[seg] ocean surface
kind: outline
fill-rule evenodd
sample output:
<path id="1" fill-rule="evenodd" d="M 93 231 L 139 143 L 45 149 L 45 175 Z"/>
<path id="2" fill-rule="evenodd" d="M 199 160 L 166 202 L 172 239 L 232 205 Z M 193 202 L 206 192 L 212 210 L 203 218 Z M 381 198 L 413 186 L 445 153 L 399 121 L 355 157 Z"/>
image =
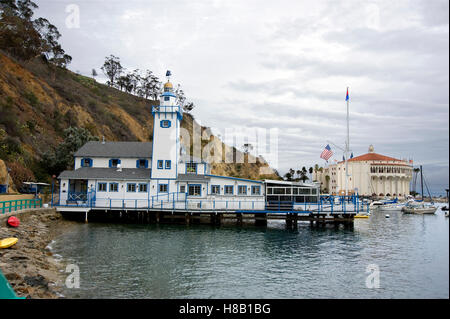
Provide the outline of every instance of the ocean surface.
<path id="1" fill-rule="evenodd" d="M 374 212 L 369 219 L 357 219 L 353 229 L 335 228 L 311 228 L 308 223 L 300 223 L 297 230 L 287 230 L 283 222 L 269 222 L 267 227 L 225 225 L 220 227 L 204 225 L 136 225 L 92 223 L 79 223 L 70 231 L 56 239 L 52 246 L 52 251 L 80 268 L 80 288 L 65 288 L 63 294 L 68 298 L 449 298 L 449 218 L 439 209 L 434 216 L 405 215 L 400 212 L 390 212 L 390 218 L 386 218 L 384 212 Z"/>

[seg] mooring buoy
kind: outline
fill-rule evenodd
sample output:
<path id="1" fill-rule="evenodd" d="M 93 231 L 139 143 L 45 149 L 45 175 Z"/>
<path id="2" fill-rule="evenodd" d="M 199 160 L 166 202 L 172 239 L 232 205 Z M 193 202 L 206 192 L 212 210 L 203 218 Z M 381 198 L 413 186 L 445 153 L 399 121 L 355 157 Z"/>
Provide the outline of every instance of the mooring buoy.
<path id="1" fill-rule="evenodd" d="M 388 214 L 385 215 L 386 218 L 390 218 L 390 215 Z"/>

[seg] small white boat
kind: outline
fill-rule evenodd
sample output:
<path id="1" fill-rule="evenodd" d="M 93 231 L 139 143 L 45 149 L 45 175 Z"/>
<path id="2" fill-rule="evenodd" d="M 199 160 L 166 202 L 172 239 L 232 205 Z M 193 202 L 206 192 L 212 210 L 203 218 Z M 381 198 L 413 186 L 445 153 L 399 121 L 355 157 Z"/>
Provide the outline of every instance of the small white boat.
<path id="1" fill-rule="evenodd" d="M 387 204 L 381 205 L 377 208 L 381 211 L 401 211 L 404 206 L 405 206 L 404 204 L 400 204 L 396 203 L 397 204 Z"/>
<path id="2" fill-rule="evenodd" d="M 408 202 L 402 209 L 403 212 L 407 214 L 433 214 L 435 213 L 437 209 L 438 208 L 433 205 L 422 202 Z"/>

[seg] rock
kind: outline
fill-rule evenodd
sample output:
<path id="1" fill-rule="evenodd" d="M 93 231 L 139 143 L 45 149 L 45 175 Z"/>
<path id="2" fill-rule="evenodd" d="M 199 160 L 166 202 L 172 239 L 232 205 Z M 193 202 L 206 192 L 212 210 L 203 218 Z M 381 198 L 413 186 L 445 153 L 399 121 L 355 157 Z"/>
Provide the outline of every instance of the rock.
<path id="1" fill-rule="evenodd" d="M 29 285 L 33 287 L 44 287 L 48 289 L 48 282 L 46 278 L 39 274 L 36 276 L 25 276 L 24 281 Z"/>

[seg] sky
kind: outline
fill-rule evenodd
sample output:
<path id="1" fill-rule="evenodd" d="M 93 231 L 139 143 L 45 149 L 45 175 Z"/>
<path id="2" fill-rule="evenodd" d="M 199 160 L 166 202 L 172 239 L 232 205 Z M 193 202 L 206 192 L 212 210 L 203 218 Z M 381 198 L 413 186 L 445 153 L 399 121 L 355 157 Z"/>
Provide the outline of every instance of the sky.
<path id="1" fill-rule="evenodd" d="M 94 67 L 99 74 L 99 81 L 105 80 L 100 68 L 106 56 L 114 53 L 129 71 L 150 69 L 163 80 L 166 70 L 172 70 L 172 82 L 181 84 L 187 96 L 196 106 L 192 113 L 201 125 L 211 127 L 215 134 L 225 135 L 226 131 L 234 129 L 267 130 L 271 141 L 277 141 L 277 156 L 268 159 L 283 175 L 287 170 L 327 164 L 318 156 L 329 142 L 335 155 L 330 161 L 342 159 L 346 133 L 346 90 L 349 86 L 350 134 L 350 148 L 355 156 L 367 153 L 369 145 L 373 143 L 376 153 L 403 159 L 413 159 L 415 165 L 423 165 L 427 183 L 435 194 L 448 188 L 449 172 L 449 0 L 372 1 L 280 0 L 274 1 L 232 0 L 175 0 L 171 1 L 135 0 L 122 1 L 114 0 L 36 0 L 39 8 L 34 16 L 44 16 L 57 26 L 62 35 L 61 45 L 73 58 L 70 69 L 88 76 Z"/>

